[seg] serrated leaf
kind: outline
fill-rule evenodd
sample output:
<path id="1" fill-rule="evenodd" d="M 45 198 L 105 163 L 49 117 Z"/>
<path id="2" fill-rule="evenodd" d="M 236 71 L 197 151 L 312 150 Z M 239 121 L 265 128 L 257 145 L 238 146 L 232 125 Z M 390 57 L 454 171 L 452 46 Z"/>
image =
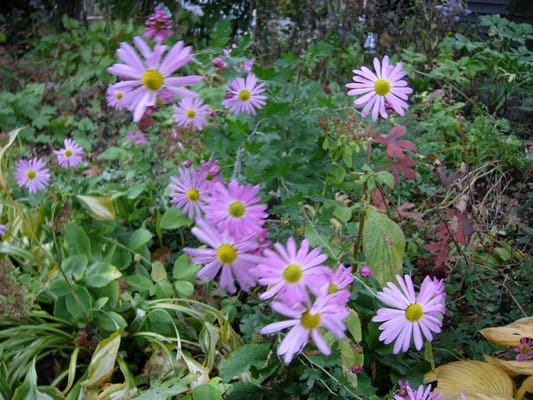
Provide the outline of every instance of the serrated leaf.
<path id="1" fill-rule="evenodd" d="M 394 280 L 395 275 L 401 273 L 403 258 L 405 250 L 405 238 L 403 232 L 395 222 L 389 219 L 387 215 L 380 212 L 373 207 L 369 207 L 366 213 L 363 231 L 363 251 L 366 263 L 371 269 L 374 276 L 382 286 L 387 282 Z"/>
<path id="2" fill-rule="evenodd" d="M 251 366 L 262 366 L 266 361 L 269 351 L 270 346 L 267 344 L 246 344 L 233 351 L 226 360 L 220 371 L 220 375 L 226 382 L 230 381 L 233 377 L 245 372 L 249 371 Z"/>
<path id="3" fill-rule="evenodd" d="M 118 330 L 107 338 L 101 341 L 97 346 L 92 356 L 88 369 L 88 378 L 80 383 L 81 385 L 88 388 L 97 388 L 108 382 L 112 375 L 115 365 L 116 359 L 120 345 L 122 330 Z"/>
<path id="4" fill-rule="evenodd" d="M 81 201 L 82 205 L 86 207 L 93 218 L 100 221 L 104 221 L 115 220 L 116 216 L 114 207 L 113 202 L 110 198 L 102 197 L 88 196 L 78 195 L 77 198 Z"/>

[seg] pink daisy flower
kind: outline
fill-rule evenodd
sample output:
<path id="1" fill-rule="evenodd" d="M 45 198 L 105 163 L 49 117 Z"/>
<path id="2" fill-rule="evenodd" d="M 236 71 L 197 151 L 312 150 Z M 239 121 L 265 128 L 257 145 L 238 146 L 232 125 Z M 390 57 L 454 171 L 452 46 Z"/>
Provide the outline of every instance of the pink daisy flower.
<path id="1" fill-rule="evenodd" d="M 343 264 L 339 264 L 336 270 L 329 269 L 326 281 L 321 288 L 321 293 L 326 294 L 338 293 L 337 297 L 340 303 L 345 306 L 350 297 L 351 293 L 350 291 L 345 289 L 353 282 L 354 279 L 351 272 L 353 268 L 349 267 L 345 267 Z"/>
<path id="2" fill-rule="evenodd" d="M 388 56 L 385 55 L 381 63 L 377 58 L 374 58 L 374 63 L 375 73 L 366 67 L 353 70 L 354 75 L 353 78 L 354 83 L 349 83 L 345 85 L 350 89 L 347 94 L 350 96 L 362 96 L 357 99 L 353 103 L 355 107 L 363 107 L 361 114 L 364 118 L 372 109 L 372 120 L 376 121 L 379 115 L 384 118 L 388 118 L 388 114 L 386 108 L 386 104 L 399 114 L 404 116 L 404 110 L 408 108 L 407 99 L 412 90 L 403 79 L 407 73 L 401 69 L 403 64 L 399 63 L 394 66 L 390 65 Z"/>
<path id="3" fill-rule="evenodd" d="M 403 278 L 396 274 L 397 286 L 390 282 L 377 295 L 382 302 L 391 307 L 382 308 L 377 311 L 377 315 L 371 319 L 375 322 L 384 322 L 378 327 L 382 332 L 378 338 L 386 344 L 395 341 L 393 353 L 406 352 L 413 338 L 417 351 L 423 347 L 423 337 L 430 342 L 433 338 L 432 333 L 440 333 L 442 324 L 441 317 L 445 310 L 444 297 L 431 279 L 425 279 L 420 288 L 420 293 L 416 294 L 411 277 L 407 274 Z"/>
<path id="4" fill-rule="evenodd" d="M 256 76 L 249 73 L 246 79 L 241 78 L 237 78 L 229 85 L 223 101 L 222 105 L 227 108 L 232 112 L 236 114 L 244 112 L 254 115 L 256 114 L 256 109 L 262 108 L 266 102 L 266 96 L 260 94 L 264 92 L 264 83 L 259 83 L 258 85 Z"/>
<path id="5" fill-rule="evenodd" d="M 269 285 L 269 287 L 259 298 L 263 300 L 276 296 L 290 305 L 309 299 L 308 289 L 317 294 L 328 278 L 329 268 L 321 264 L 327 259 L 327 255 L 321 253 L 321 248 L 316 248 L 310 251 L 310 244 L 305 238 L 297 250 L 295 238 L 289 237 L 286 247 L 279 243 L 274 244 L 274 250 L 268 249 L 263 251 L 264 259 L 254 268 L 253 272 L 258 278 L 258 282 L 262 285 Z"/>
<path id="6" fill-rule="evenodd" d="M 193 172 L 199 180 L 205 181 L 206 187 L 208 191 L 211 191 L 217 183 L 224 183 L 224 179 L 220 175 L 220 168 L 216 160 L 212 160 L 204 161 L 202 160 L 199 168 L 194 168 Z"/>
<path id="7" fill-rule="evenodd" d="M 400 389 L 394 396 L 393 400 L 442 400 L 444 394 L 440 393 L 432 393 L 431 390 L 432 389 L 431 384 L 424 388 L 424 385 L 421 385 L 415 390 L 412 389 L 408 382 L 399 382 Z"/>
<path id="8" fill-rule="evenodd" d="M 83 148 L 71 139 L 64 139 L 64 148 L 58 150 L 54 150 L 54 155 L 56 153 L 59 165 L 63 168 L 74 167 L 81 163 L 82 161 Z"/>
<path id="9" fill-rule="evenodd" d="M 128 97 L 127 93 L 127 89 L 117 89 L 112 83 L 107 89 L 107 94 L 106 98 L 108 106 L 114 108 L 118 110 L 127 109 L 128 107 L 127 101 Z"/>
<path id="10" fill-rule="evenodd" d="M 153 36 L 153 39 L 157 42 L 162 42 L 166 37 L 170 37 L 172 34 L 171 26 L 172 28 L 172 20 L 168 14 L 164 10 L 159 7 L 155 7 L 153 15 L 145 22 L 146 30 L 142 37 L 148 38 Z"/>
<path id="11" fill-rule="evenodd" d="M 339 306 L 336 297 L 338 296 L 334 293 L 329 295 L 317 297 L 311 306 L 308 302 L 296 303 L 291 307 L 284 303 L 276 301 L 272 302 L 271 306 L 278 313 L 291 318 L 288 320 L 272 323 L 263 327 L 260 331 L 261 334 L 267 334 L 275 332 L 291 327 L 291 328 L 282 341 L 277 350 L 277 354 L 283 357 L 285 364 L 289 364 L 292 360 L 295 354 L 301 352 L 311 337 L 314 343 L 322 354 L 328 355 L 331 354 L 331 349 L 320 333 L 320 327 L 328 330 L 337 338 L 342 339 L 346 328 L 344 320 L 349 314 L 348 310 L 344 307 Z"/>
<path id="12" fill-rule="evenodd" d="M 45 161 L 36 157 L 28 161 L 24 159 L 16 161 L 16 168 L 14 173 L 18 187 L 26 187 L 31 194 L 44 189 L 49 185 L 50 174 L 45 162 Z"/>
<path id="13" fill-rule="evenodd" d="M 206 128 L 207 124 L 207 120 L 206 116 L 209 114 L 210 108 L 209 106 L 204 104 L 200 99 L 188 96 L 181 99 L 178 103 L 174 110 L 174 118 L 178 125 L 178 126 L 194 128 L 198 130 L 202 130 Z"/>
<path id="14" fill-rule="evenodd" d="M 198 96 L 195 92 L 183 88 L 180 86 L 188 86 L 196 84 L 202 80 L 201 76 L 195 75 L 176 77 L 170 75 L 192 60 L 190 45 L 184 48 L 184 41 L 176 42 L 162 61 L 162 56 L 168 46 L 156 44 L 153 50 L 149 47 L 143 39 L 135 36 L 134 41 L 137 48 L 146 60 L 142 61 L 136 50 L 128 43 L 122 42 L 116 53 L 125 64 L 118 63 L 108 68 L 108 72 L 122 78 L 121 82 L 116 83 L 112 86 L 118 90 L 123 90 L 129 108 L 133 113 L 133 121 L 138 122 L 148 107 L 155 107 L 157 99 L 165 90 L 181 96 Z"/>
<path id="15" fill-rule="evenodd" d="M 205 205 L 205 199 L 207 196 L 207 186 L 203 178 L 193 170 L 180 168 L 178 171 L 178 177 L 172 176 L 170 178 L 172 183 L 168 187 L 173 191 L 170 195 L 170 202 L 183 211 L 192 220 L 196 217 L 203 215 L 203 209 Z"/>
<path id="16" fill-rule="evenodd" d="M 256 234 L 261 231 L 265 218 L 269 217 L 265 211 L 267 207 L 266 204 L 259 204 L 261 199 L 257 194 L 261 186 L 240 185 L 236 180 L 231 180 L 227 187 L 220 183 L 216 183 L 204 209 L 206 219 L 212 222 L 222 229 L 227 229 L 232 235 L 239 236 L 251 234 Z"/>
<path id="17" fill-rule="evenodd" d="M 198 273 L 197 277 L 211 282 L 220 271 L 220 287 L 226 289 L 230 293 L 234 293 L 236 289 L 234 282 L 236 280 L 240 288 L 245 291 L 256 285 L 256 277 L 249 271 L 261 260 L 260 256 L 253 254 L 256 247 L 256 244 L 253 238 L 248 237 L 236 239 L 226 231 L 222 232 L 203 219 L 198 218 L 195 226 L 191 231 L 197 238 L 209 246 L 208 248 L 185 248 L 184 252 L 192 256 L 192 259 L 194 263 L 205 265 Z"/>
<path id="18" fill-rule="evenodd" d="M 533 339 L 524 337 L 523 337 L 521 338 L 520 339 L 520 346 L 518 347 L 512 348 L 518 353 L 516 356 L 516 360 L 519 361 L 529 360 L 533 359 Z"/>

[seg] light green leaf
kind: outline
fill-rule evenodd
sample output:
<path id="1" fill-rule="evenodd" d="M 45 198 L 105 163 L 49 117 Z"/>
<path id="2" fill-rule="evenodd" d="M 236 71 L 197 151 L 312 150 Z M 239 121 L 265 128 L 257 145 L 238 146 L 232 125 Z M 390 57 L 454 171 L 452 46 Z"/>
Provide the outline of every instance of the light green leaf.
<path id="1" fill-rule="evenodd" d="M 132 234 L 129 239 L 127 246 L 129 248 L 132 250 L 136 250 L 138 249 L 149 242 L 152 238 L 153 237 L 152 233 L 147 230 L 143 228 L 140 228 L 135 231 Z"/>
<path id="2" fill-rule="evenodd" d="M 164 265 L 159 261 L 154 261 L 152 264 L 151 275 L 152 281 L 156 282 L 167 279 L 167 274 Z"/>
<path id="3" fill-rule="evenodd" d="M 13 143 L 15 140 L 18 134 L 22 128 L 18 128 L 8 133 L 8 137 L 9 137 L 7 144 L 1 148 L 0 149 L 0 187 L 5 188 L 5 182 L 3 176 L 3 172 L 1 166 L 1 162 L 3 157 L 5 153 Z"/>
<path id="4" fill-rule="evenodd" d="M 360 319 L 356 311 L 350 308 L 349 309 L 349 314 L 345 321 L 347 327 L 353 339 L 359 342 L 362 340 L 361 324 Z"/>
<path id="5" fill-rule="evenodd" d="M 92 356 L 88 369 L 88 378 L 81 383 L 82 386 L 89 388 L 96 388 L 100 387 L 109 381 L 113 373 L 118 352 L 120 346 L 122 330 L 119 330 L 99 343 L 96 348 Z"/>
<path id="6" fill-rule="evenodd" d="M 84 277 L 84 281 L 89 287 L 98 288 L 106 286 L 110 282 L 118 278 L 122 275 L 120 271 L 115 267 L 111 264 L 107 262 L 101 261 L 97 261 L 88 266 Z"/>
<path id="7" fill-rule="evenodd" d="M 114 207 L 113 202 L 110 198 L 102 197 L 88 196 L 78 195 L 77 197 L 81 202 L 89 211 L 92 217 L 97 220 L 102 221 L 115 220 L 116 215 Z"/>
<path id="8" fill-rule="evenodd" d="M 160 223 L 160 228 L 168 230 L 173 229 L 177 229 L 190 224 L 191 222 L 187 216 L 181 212 L 181 210 L 175 207 L 171 207 L 165 211 L 161 218 Z"/>
<path id="9" fill-rule="evenodd" d="M 352 370 L 352 367 L 356 365 L 362 366 L 364 362 L 364 358 L 362 353 L 357 352 L 351 345 L 348 339 L 343 340 L 339 341 L 339 346 L 341 358 L 342 368 L 344 374 L 347 378 L 351 385 L 356 389 L 358 385 L 357 376 Z"/>
<path id="10" fill-rule="evenodd" d="M 176 281 L 174 282 L 174 286 L 177 292 L 183 296 L 187 297 L 192 295 L 193 293 L 194 295 L 194 286 L 191 282 L 187 281 L 183 281 L 179 280 L 181 281 Z"/>
<path id="11" fill-rule="evenodd" d="M 382 286 L 387 282 L 394 280 L 395 275 L 401 273 L 402 267 L 402 263 L 405 250 L 405 238 L 403 232 L 400 228 L 394 221 L 390 220 L 386 214 L 379 212 L 375 207 L 369 207 L 366 211 L 365 222 L 363 230 L 363 252 L 367 263 L 371 269 L 375 277 Z"/>

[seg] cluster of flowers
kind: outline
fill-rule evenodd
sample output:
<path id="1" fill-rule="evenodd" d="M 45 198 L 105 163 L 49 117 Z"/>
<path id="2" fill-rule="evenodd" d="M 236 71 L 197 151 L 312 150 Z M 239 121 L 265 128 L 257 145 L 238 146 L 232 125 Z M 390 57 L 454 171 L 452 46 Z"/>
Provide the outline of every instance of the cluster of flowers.
<path id="1" fill-rule="evenodd" d="M 161 105 L 177 102 L 174 112 L 174 118 L 179 126 L 202 130 L 207 126 L 207 117 L 214 113 L 199 97 L 198 93 L 183 87 L 197 85 L 204 78 L 200 75 L 174 76 L 175 72 L 193 60 L 192 46 L 185 46 L 183 41 L 179 41 L 172 46 L 164 58 L 163 56 L 167 50 L 167 46 L 162 44 L 163 39 L 172 35 L 171 20 L 163 10 L 157 8 L 146 24 L 147 29 L 143 37 L 154 37 L 155 45 L 152 49 L 142 37 L 133 38 L 136 49 L 123 41 L 117 51 L 117 56 L 124 62 L 115 64 L 108 68 L 108 72 L 117 76 L 121 80 L 110 85 L 107 91 L 107 102 L 109 106 L 120 110 L 125 109 L 133 113 L 133 122 L 139 122 L 145 113 L 152 111 Z M 262 108 L 266 103 L 266 96 L 260 94 L 265 91 L 264 84 L 258 82 L 257 78 L 251 71 L 252 60 L 248 60 L 244 69 L 248 73 L 245 78 L 238 77 L 229 83 L 221 105 L 234 114 L 244 112 L 255 115 L 257 109 Z M 178 102 L 175 95 L 180 97 Z"/>
<path id="2" fill-rule="evenodd" d="M 436 393 L 431 391 L 432 387 L 431 384 L 424 388 L 424 385 L 420 385 L 416 390 L 412 389 L 409 383 L 400 381 L 399 384 L 399 388 L 398 392 L 394 395 L 393 400 L 442 400 L 445 396 L 441 393 Z M 462 395 L 462 400 L 465 400 Z"/>
<path id="3" fill-rule="evenodd" d="M 46 163 L 42 158 L 36 157 L 30 159 L 21 159 L 16 162 L 16 166 L 14 174 L 18 187 L 26 187 L 29 193 L 35 193 L 44 189 L 49 185 L 50 175 L 49 169 L 47 168 Z M 74 140 L 68 138 L 64 140 L 64 147 L 59 150 L 54 150 L 54 153 L 57 157 L 58 164 L 63 168 L 74 167 L 82 162 L 83 148 L 77 144 Z"/>
<path id="4" fill-rule="evenodd" d="M 267 217 L 267 206 L 261 203 L 258 194 L 260 187 L 240 184 L 235 179 L 226 184 L 219 174 L 219 168 L 215 161 L 202 162 L 200 167 L 179 169 L 178 176 L 171 177 L 170 194 L 171 201 L 196 223 L 191 232 L 206 246 L 184 249 L 196 264 L 203 265 L 197 274 L 200 279 L 212 281 L 220 274 L 219 285 L 230 293 L 236 292 L 235 280 L 241 290 L 248 291 L 258 284 L 267 286 L 267 290 L 258 297 L 262 300 L 271 300 L 271 306 L 273 310 L 289 319 L 267 325 L 260 330 L 263 335 L 291 328 L 282 341 L 277 351 L 287 364 L 312 340 L 322 354 L 330 354 L 332 350 L 321 335 L 321 329 L 326 329 L 339 339 L 344 337 L 345 325 L 344 321 L 349 314 L 347 304 L 350 297 L 349 285 L 353 282 L 352 269 L 339 264 L 335 270 L 323 263 L 329 258 L 320 248 L 312 248 L 305 238 L 298 247 L 295 238 L 290 237 L 285 245 L 280 242 L 270 246 L 264 224 Z M 432 341 L 432 334 L 440 332 L 445 297 L 443 281 L 428 277 L 423 281 L 418 296 L 410 276 L 397 276 L 398 287 L 391 283 L 376 295 L 386 305 L 377 312 L 374 321 L 382 323 L 379 328 L 383 331 L 379 339 L 388 344 L 395 341 L 394 352 L 407 351 L 413 339 L 416 349 L 422 348 L 424 338 Z"/>

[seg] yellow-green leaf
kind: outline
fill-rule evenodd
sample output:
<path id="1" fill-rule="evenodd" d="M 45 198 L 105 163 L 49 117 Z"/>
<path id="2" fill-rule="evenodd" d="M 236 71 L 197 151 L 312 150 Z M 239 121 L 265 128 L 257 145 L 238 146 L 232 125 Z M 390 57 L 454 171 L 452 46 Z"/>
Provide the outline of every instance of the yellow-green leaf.
<path id="1" fill-rule="evenodd" d="M 93 218 L 100 221 L 113 220 L 115 219 L 115 211 L 114 207 L 113 202 L 110 198 L 103 197 L 89 196 L 78 195 L 77 197 L 88 210 Z"/>
<path id="2" fill-rule="evenodd" d="M 490 364 L 479 361 L 470 360 L 466 361 L 457 361 L 442 365 L 426 374 L 425 379 L 426 382 L 437 381 L 437 389 L 445 395 L 454 395 L 467 392 L 485 395 L 494 395 L 512 399 L 513 393 L 513 382 L 509 376 L 501 369 Z M 467 396 L 468 400 L 471 397 Z"/>
<path id="3" fill-rule="evenodd" d="M 499 345 L 516 347 L 520 346 L 520 338 L 524 337 L 533 339 L 533 317 L 526 317 L 515 321 L 510 324 L 503 326 L 486 328 L 479 331 L 485 338 L 494 343 Z"/>
<path id="4" fill-rule="evenodd" d="M 13 143 L 15 140 L 18 134 L 22 128 L 18 128 L 8 133 L 8 137 L 9 137 L 7 144 L 1 148 L 0 149 L 0 187 L 4 188 L 5 184 L 3 176 L 3 172 L 1 166 L 1 162 L 3 157 L 5 153 Z"/>
<path id="5" fill-rule="evenodd" d="M 92 356 L 88 369 L 88 378 L 81 383 L 82 386 L 89 388 L 96 388 L 100 387 L 109 381 L 113 373 L 115 366 L 116 359 L 120 345 L 122 330 L 119 330 L 100 342 L 97 346 Z"/>
<path id="6" fill-rule="evenodd" d="M 380 212 L 372 206 L 367 209 L 363 231 L 363 251 L 366 262 L 371 269 L 374 276 L 382 286 L 387 282 L 394 280 L 395 275 L 401 273 L 403 259 L 405 248 L 405 238 L 403 232 L 400 227 L 385 214 Z"/>

